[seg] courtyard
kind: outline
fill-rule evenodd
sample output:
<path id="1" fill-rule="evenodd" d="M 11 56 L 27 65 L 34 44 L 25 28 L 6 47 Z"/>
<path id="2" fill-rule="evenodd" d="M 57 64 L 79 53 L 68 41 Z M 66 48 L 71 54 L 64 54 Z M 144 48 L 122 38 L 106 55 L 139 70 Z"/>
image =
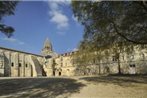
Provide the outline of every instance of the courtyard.
<path id="1" fill-rule="evenodd" d="M 46 78 L 48 77 L 32 78 L 20 78 L 6 77 L 0 78 L 0 98 L 147 98 L 147 76 L 145 75 L 130 76 L 126 75 L 111 75 L 107 76 L 100 76 L 80 77 L 52 77 Z"/>

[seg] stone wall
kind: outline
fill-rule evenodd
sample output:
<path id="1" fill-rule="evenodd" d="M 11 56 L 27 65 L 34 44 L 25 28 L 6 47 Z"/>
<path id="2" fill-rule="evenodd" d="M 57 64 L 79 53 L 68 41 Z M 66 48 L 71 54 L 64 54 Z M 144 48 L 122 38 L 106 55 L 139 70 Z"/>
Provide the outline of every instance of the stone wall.
<path id="1" fill-rule="evenodd" d="M 34 77 L 39 76 L 41 75 L 42 77 L 42 68 L 41 70 L 42 65 L 39 63 L 40 61 L 43 57 L 36 55 L 34 55 L 30 53 L 22 52 L 20 51 L 2 48 L 2 50 L 0 47 L 0 76 L 4 76 L 19 77 Z M 33 60 L 32 58 L 33 55 Z"/>

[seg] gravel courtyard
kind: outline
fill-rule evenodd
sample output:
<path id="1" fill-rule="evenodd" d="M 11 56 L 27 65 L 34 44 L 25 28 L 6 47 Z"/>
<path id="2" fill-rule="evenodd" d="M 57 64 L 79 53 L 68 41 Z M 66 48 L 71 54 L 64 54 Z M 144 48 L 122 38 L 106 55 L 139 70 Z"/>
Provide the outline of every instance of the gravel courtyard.
<path id="1" fill-rule="evenodd" d="M 0 78 L 0 98 L 147 98 L 147 76 L 122 76 L 112 75 L 110 76 L 103 76 L 83 77 L 73 77 L 67 78 L 68 77 L 63 77 L 37 78 Z"/>

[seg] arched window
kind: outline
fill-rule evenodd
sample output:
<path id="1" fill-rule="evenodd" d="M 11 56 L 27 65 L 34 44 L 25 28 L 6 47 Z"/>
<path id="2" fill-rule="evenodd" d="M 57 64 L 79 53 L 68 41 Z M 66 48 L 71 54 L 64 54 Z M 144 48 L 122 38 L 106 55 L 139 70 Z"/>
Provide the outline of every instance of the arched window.
<path id="1" fill-rule="evenodd" d="M 133 64 L 128 65 L 131 67 L 137 67 L 135 66 L 137 65 Z"/>
<path id="2" fill-rule="evenodd" d="M 25 66 L 26 67 L 28 67 L 27 63 Z"/>
<path id="3" fill-rule="evenodd" d="M 14 65 L 13 61 L 11 64 L 12 68 Z"/>
<path id="4" fill-rule="evenodd" d="M 112 56 L 112 61 L 117 61 L 117 57 L 116 56 Z"/>
<path id="5" fill-rule="evenodd" d="M 19 63 L 19 67 L 21 67 L 21 63 Z"/>

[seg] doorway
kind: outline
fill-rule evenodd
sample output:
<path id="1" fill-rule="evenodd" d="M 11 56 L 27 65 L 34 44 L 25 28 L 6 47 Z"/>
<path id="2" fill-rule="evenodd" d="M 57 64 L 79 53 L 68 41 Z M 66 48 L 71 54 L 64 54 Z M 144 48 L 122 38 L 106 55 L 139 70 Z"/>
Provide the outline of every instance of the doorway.
<path id="1" fill-rule="evenodd" d="M 136 65 L 135 64 L 131 64 L 129 69 L 129 73 L 132 74 L 136 74 Z"/>
<path id="2" fill-rule="evenodd" d="M 61 72 L 59 72 L 59 76 L 61 76 Z"/>
<path id="3" fill-rule="evenodd" d="M 53 71 L 53 76 L 55 76 L 55 71 Z"/>

